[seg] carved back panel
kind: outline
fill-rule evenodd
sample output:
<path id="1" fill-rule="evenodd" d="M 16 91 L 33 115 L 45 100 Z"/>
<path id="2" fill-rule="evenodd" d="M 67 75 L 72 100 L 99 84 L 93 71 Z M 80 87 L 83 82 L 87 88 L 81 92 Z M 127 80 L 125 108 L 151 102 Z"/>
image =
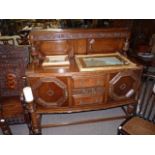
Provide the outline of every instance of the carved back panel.
<path id="1" fill-rule="evenodd" d="M 118 38 L 119 39 L 113 38 L 105 38 L 103 39 L 89 39 L 88 42 L 88 53 L 92 54 L 95 53 L 103 53 L 104 51 L 108 52 L 121 51 L 119 50 L 123 49 L 125 38 L 124 39 Z"/>
<path id="2" fill-rule="evenodd" d="M 57 41 L 43 41 L 37 42 L 37 47 L 38 45 L 37 50 L 43 55 L 55 55 L 68 54 L 68 53 L 70 49 L 70 42 L 69 42 L 66 40 L 61 40 Z"/>
<path id="3" fill-rule="evenodd" d="M 36 56 L 40 59 L 44 58 L 44 56 L 48 55 L 52 55 L 67 54 L 73 56 L 74 54 L 101 53 L 112 52 L 121 51 L 123 48 L 125 40 L 130 38 L 130 33 L 128 29 L 126 28 L 109 28 L 107 29 L 81 29 L 53 30 L 35 30 L 30 33 L 30 42 L 33 48 L 32 53 L 32 54 Z"/>
<path id="4" fill-rule="evenodd" d="M 25 74 L 25 70 L 29 60 L 28 51 L 27 47 L 18 47 L 10 45 L 0 45 L 0 97 L 7 96 L 14 96 L 19 95 L 23 87 L 22 82 L 22 76 L 26 75 Z"/>

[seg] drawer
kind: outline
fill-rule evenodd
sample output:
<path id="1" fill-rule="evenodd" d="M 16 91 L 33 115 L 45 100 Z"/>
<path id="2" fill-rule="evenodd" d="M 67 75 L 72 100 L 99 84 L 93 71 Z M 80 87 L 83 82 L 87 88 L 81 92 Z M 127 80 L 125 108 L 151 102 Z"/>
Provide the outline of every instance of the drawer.
<path id="1" fill-rule="evenodd" d="M 92 77 L 88 76 L 90 77 L 86 76 L 88 77 L 73 77 L 72 79 L 73 83 L 73 87 L 75 88 L 79 88 L 92 87 L 103 86 L 104 85 L 105 77 L 103 76 L 98 76 Z"/>
<path id="2" fill-rule="evenodd" d="M 73 89 L 72 92 L 73 95 L 81 95 L 79 94 L 84 95 L 90 96 L 99 95 L 103 95 L 105 91 L 105 88 L 102 86 L 103 87 L 99 86 L 97 87 L 83 88 Z"/>
<path id="3" fill-rule="evenodd" d="M 85 96 L 73 95 L 73 99 L 74 105 L 88 105 L 99 104 L 103 103 L 103 96 L 99 95 L 93 96 Z"/>

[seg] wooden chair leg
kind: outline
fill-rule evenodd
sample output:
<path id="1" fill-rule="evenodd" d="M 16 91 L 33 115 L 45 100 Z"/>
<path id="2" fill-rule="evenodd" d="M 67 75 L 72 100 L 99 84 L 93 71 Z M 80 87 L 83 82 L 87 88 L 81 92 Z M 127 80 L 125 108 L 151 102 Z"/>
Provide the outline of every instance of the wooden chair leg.
<path id="1" fill-rule="evenodd" d="M 0 121 L 0 126 L 2 130 L 2 133 L 6 135 L 12 135 L 11 129 L 10 128 L 7 123 L 5 119 L 1 118 Z"/>
<path id="2" fill-rule="evenodd" d="M 128 105 L 127 108 L 127 112 L 129 116 L 132 116 L 134 113 L 135 109 L 135 105 Z"/>
<path id="3" fill-rule="evenodd" d="M 121 128 L 123 127 L 119 126 L 117 130 L 117 135 L 121 135 Z"/>
<path id="4" fill-rule="evenodd" d="M 127 105 L 126 109 L 125 107 L 121 107 L 124 112 L 125 113 L 127 117 L 131 117 L 134 113 L 135 109 L 135 105 Z"/>

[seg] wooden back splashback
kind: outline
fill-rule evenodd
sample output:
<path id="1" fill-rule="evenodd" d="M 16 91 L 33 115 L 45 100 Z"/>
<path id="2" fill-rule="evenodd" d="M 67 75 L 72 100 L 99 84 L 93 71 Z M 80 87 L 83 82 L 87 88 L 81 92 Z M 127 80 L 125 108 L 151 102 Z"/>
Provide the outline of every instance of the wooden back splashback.
<path id="1" fill-rule="evenodd" d="M 122 51 L 124 44 L 125 40 L 130 38 L 130 33 L 128 29 L 126 28 L 107 28 L 103 29 L 62 29 L 42 30 L 33 30 L 30 34 L 30 42 L 32 46 L 32 54 L 36 55 L 40 58 L 45 56 L 48 55 L 60 55 L 67 54 L 73 56 L 75 55 L 73 54 L 89 54 L 102 53 L 106 53 L 118 51 Z"/>

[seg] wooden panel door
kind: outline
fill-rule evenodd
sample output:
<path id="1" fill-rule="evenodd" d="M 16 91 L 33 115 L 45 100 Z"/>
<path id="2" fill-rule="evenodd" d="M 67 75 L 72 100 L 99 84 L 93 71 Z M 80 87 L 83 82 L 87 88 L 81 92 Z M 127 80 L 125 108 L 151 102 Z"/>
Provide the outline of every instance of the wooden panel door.
<path id="1" fill-rule="evenodd" d="M 88 39 L 87 49 L 89 54 L 90 52 L 91 54 L 96 53 L 101 53 L 105 52 L 106 53 L 111 52 L 115 52 L 123 48 L 124 42 L 124 40 L 120 38 L 119 39 L 113 38 L 115 39 L 111 38 L 113 39 L 109 38 L 111 39 L 107 38 L 101 39 L 95 39 L 91 38 L 93 39 Z"/>
<path id="2" fill-rule="evenodd" d="M 65 79 L 61 79 L 54 77 L 43 77 L 41 78 L 32 78 L 30 79 L 30 83 L 32 86 L 33 91 L 35 98 L 36 103 L 44 107 L 50 108 L 53 107 L 59 107 L 64 106 L 68 104 L 68 96 L 67 83 L 66 85 L 67 80 Z"/>
<path id="3" fill-rule="evenodd" d="M 77 54 L 86 54 L 86 46 L 87 42 L 86 39 L 77 39 L 73 41 L 74 43 L 74 53 Z"/>
<path id="4" fill-rule="evenodd" d="M 56 40 L 54 41 L 42 41 L 38 44 L 37 49 L 38 47 L 37 51 L 38 49 L 42 55 L 64 55 L 69 53 L 69 51 L 71 51 L 73 47 L 72 46 L 72 42 L 71 42 L 68 40 Z"/>
<path id="5" fill-rule="evenodd" d="M 109 82 L 109 96 L 110 100 L 115 100 L 113 101 L 119 100 L 134 99 L 137 93 L 140 82 L 138 77 L 136 73 L 133 71 L 121 71 L 123 72 L 119 72 L 114 75 L 111 75 L 111 78 Z"/>

